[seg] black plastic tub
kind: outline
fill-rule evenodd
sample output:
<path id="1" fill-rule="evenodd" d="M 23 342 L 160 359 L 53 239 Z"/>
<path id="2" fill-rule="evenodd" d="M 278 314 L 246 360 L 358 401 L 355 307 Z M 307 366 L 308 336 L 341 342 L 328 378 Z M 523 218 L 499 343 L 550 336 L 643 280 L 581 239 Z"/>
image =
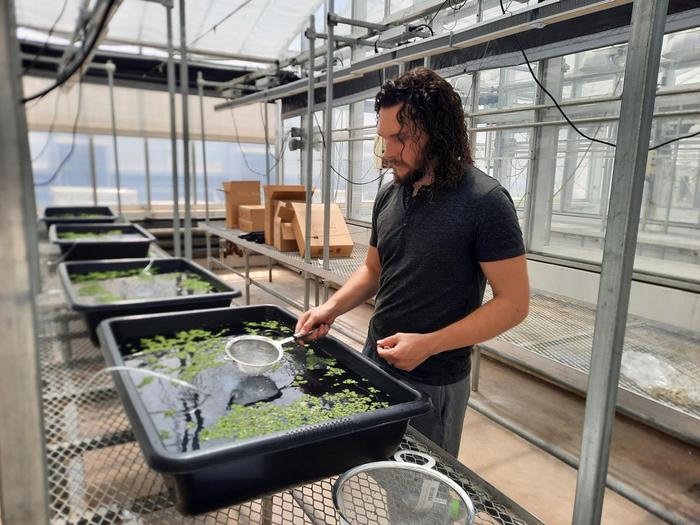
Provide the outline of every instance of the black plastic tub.
<path id="1" fill-rule="evenodd" d="M 101 321 L 111 317 L 209 308 L 228 307 L 233 299 L 240 296 L 241 292 L 231 287 L 216 277 L 216 275 L 196 264 L 181 258 L 169 258 L 167 259 L 136 259 L 78 262 L 61 263 L 58 268 L 58 273 L 69 304 L 72 309 L 82 313 L 85 319 L 91 339 L 97 343 L 96 327 Z M 185 271 L 195 274 L 211 285 L 215 291 L 211 293 L 123 300 L 101 304 L 94 304 L 79 295 L 71 276 L 96 272 L 144 269 L 148 267 L 156 275 Z"/>
<path id="2" fill-rule="evenodd" d="M 227 440 L 210 448 L 178 452 L 166 447 L 139 391 L 134 374 L 127 372 L 114 374 L 115 384 L 147 463 L 150 467 L 164 475 L 167 483 L 175 489 L 178 509 L 185 514 L 197 514 L 240 503 L 295 486 L 319 480 L 337 474 L 362 463 L 387 459 L 398 447 L 410 418 L 430 411 L 431 403 L 427 397 L 383 371 L 363 355 L 332 337 L 327 337 L 317 343 L 325 354 L 393 399 L 391 406 L 317 424 L 240 440 Z M 129 358 L 128 341 L 183 330 L 228 326 L 248 321 L 276 320 L 293 327 L 297 318 L 276 305 L 255 306 L 107 319 L 98 326 L 98 333 L 102 350 L 109 365 L 123 365 Z M 223 368 L 221 378 L 212 391 L 228 396 L 224 384 L 231 371 Z"/>
<path id="3" fill-rule="evenodd" d="M 99 206 L 57 206 L 53 207 L 46 207 L 44 211 L 44 216 L 39 219 L 45 223 L 48 228 L 54 224 L 66 224 L 111 223 L 115 222 L 118 218 L 109 207 Z"/>
<path id="4" fill-rule="evenodd" d="M 150 243 L 155 241 L 155 237 L 139 225 L 133 224 L 94 224 L 55 224 L 49 228 L 49 241 L 59 246 L 62 254 L 61 259 L 69 261 L 74 260 L 90 260 L 136 258 L 142 258 L 148 255 Z M 116 236 L 123 236 L 123 238 L 115 238 L 71 239 L 61 238 L 61 234 L 70 232 L 79 234 L 84 233 L 91 233 L 106 234 L 113 231 L 121 232 Z"/>

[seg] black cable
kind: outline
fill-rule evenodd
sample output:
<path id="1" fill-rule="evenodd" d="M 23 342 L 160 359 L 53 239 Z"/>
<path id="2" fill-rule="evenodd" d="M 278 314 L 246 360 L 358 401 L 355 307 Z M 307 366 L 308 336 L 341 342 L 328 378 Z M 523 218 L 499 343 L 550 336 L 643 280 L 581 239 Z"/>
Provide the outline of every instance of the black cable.
<path id="1" fill-rule="evenodd" d="M 522 46 L 517 35 L 512 35 L 525 61 L 529 71 L 534 80 L 543 92 L 547 94 L 556 107 L 567 122 L 577 133 L 588 140 L 616 148 L 616 145 L 612 143 L 591 137 L 582 132 L 571 120 L 561 107 L 555 98 L 544 86 L 538 79 Z M 498 0 L 503 14 L 507 13 L 503 4 L 503 0 Z"/>
<path id="2" fill-rule="evenodd" d="M 81 57 L 74 66 L 69 67 L 54 83 L 38 93 L 24 98 L 20 102 L 24 104 L 30 101 L 44 96 L 50 92 L 64 84 L 67 80 L 71 78 L 75 72 L 79 70 L 90 55 L 96 44 L 99 36 L 105 28 L 112 9 L 117 0 L 110 0 L 107 6 L 93 38 L 86 47 L 84 41 L 82 48 L 83 52 Z"/>
<path id="3" fill-rule="evenodd" d="M 54 32 L 57 25 L 63 16 L 68 2 L 68 0 L 64 0 L 62 7 L 58 16 L 53 23 L 48 32 L 46 39 L 44 43 L 41 47 L 36 53 L 28 65 L 24 67 L 22 71 L 22 75 L 25 75 L 36 63 L 38 59 L 44 52 L 48 48 L 49 42 Z"/>
<path id="4" fill-rule="evenodd" d="M 282 151 L 279 157 L 276 161 L 270 168 L 267 174 L 263 172 L 259 172 L 251 167 L 243 150 L 240 142 L 237 125 L 234 114 L 233 107 L 230 112 L 235 132 L 236 138 L 236 143 L 246 166 L 250 172 L 259 176 L 263 177 L 267 177 L 272 171 L 282 160 L 284 156 L 287 137 L 285 136 L 282 143 Z"/>
<path id="5" fill-rule="evenodd" d="M 616 148 L 616 144 L 590 137 L 581 131 L 570 119 L 553 96 L 543 85 L 539 80 L 534 72 L 530 62 L 521 44 L 517 35 L 513 36 L 532 76 L 538 86 L 546 93 L 567 122 L 578 134 L 591 141 L 595 142 Z M 648 148 L 649 151 L 652 151 L 675 142 L 700 135 L 700 131 L 692 134 L 681 136 Z M 499 0 L 500 6 L 503 14 L 507 14 L 503 4 L 503 0 Z"/>
<path id="6" fill-rule="evenodd" d="M 652 151 L 662 147 L 670 144 L 674 142 L 689 138 L 691 138 L 700 135 L 700 131 L 694 133 L 683 136 L 677 137 L 675 138 L 654 146 L 649 148 L 649 151 Z"/>
<path id="7" fill-rule="evenodd" d="M 427 25 L 432 26 L 433 23 L 436 18 L 440 12 L 450 0 L 445 0 L 440 6 L 434 14 L 433 16 L 427 24 Z"/>
<path id="8" fill-rule="evenodd" d="M 78 89 L 78 106 L 72 130 L 72 140 L 70 149 L 66 155 L 62 160 L 52 175 L 46 181 L 33 183 L 36 186 L 45 186 L 52 183 L 58 175 L 75 150 L 76 134 L 82 106 L 82 76 L 79 80 Z"/>
<path id="9" fill-rule="evenodd" d="M 451 0 L 450 3 L 450 8 L 454 10 L 455 12 L 460 10 L 465 6 L 468 1 L 469 0 L 462 0 L 464 1 L 458 4 L 453 0 Z"/>
<path id="10" fill-rule="evenodd" d="M 54 108 L 54 113 L 52 121 L 50 125 L 46 140 L 43 146 L 36 156 L 34 156 L 31 160 L 32 163 L 39 159 L 43 154 L 48 146 L 50 142 L 53 131 L 56 123 L 58 112 L 58 106 L 60 99 L 60 93 L 57 93 Z"/>
<path id="11" fill-rule="evenodd" d="M 355 186 L 360 186 L 370 184 L 375 182 L 382 178 L 388 171 L 388 169 L 382 173 L 376 178 L 369 181 L 357 182 L 352 181 L 341 174 L 337 171 L 331 163 L 329 163 L 331 170 L 339 177 L 348 183 Z M 323 133 L 319 122 L 315 112 L 314 113 L 314 117 L 317 126 L 322 139 L 322 143 L 327 155 L 329 154 L 326 144 L 325 138 Z M 311 147 L 310 143 L 306 147 Z"/>
<path id="12" fill-rule="evenodd" d="M 409 26 L 411 31 L 416 31 L 423 27 L 427 28 L 430 32 L 433 37 L 435 34 L 431 26 L 427 24 L 420 24 L 416 26 Z"/>

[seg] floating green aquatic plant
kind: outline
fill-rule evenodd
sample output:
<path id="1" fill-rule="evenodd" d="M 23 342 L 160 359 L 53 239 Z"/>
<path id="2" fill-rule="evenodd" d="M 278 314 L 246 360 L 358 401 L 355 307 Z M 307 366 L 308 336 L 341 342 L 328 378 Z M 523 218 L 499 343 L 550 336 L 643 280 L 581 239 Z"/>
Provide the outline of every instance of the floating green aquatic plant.
<path id="1" fill-rule="evenodd" d="M 102 239 L 100 238 L 112 237 L 116 235 L 122 235 L 125 233 L 121 230 L 116 229 L 102 232 L 74 232 L 70 231 L 58 233 L 58 238 L 62 239 L 71 240 Z"/>
<path id="2" fill-rule="evenodd" d="M 174 296 L 181 295 L 178 290 L 198 294 L 212 293 L 216 291 L 213 285 L 197 274 L 187 272 L 173 272 L 158 274 L 156 269 L 152 268 L 147 272 L 140 268 L 125 270 L 113 270 L 83 273 L 70 273 L 70 279 L 74 284 L 81 285 L 78 289 L 78 296 L 94 296 L 96 303 L 107 303 L 122 300 L 127 300 L 131 298 L 128 294 L 129 287 L 143 290 L 142 285 L 131 282 L 125 279 L 137 279 L 139 284 L 142 281 L 157 282 L 159 291 L 158 297 L 163 297 L 162 283 L 170 283 L 171 290 L 167 296 Z M 107 286 L 117 287 L 116 291 L 107 289 Z"/>
<path id="3" fill-rule="evenodd" d="M 214 424 L 204 429 L 199 436 L 202 441 L 217 439 L 243 439 L 292 429 L 342 418 L 390 406 L 387 402 L 376 401 L 369 397 L 350 390 L 344 390 L 337 393 L 324 395 L 317 397 L 305 394 L 291 403 L 284 405 L 276 405 L 263 402 L 248 406 L 234 405 L 227 414 L 223 416 Z"/>
<path id="4" fill-rule="evenodd" d="M 226 364 L 222 359 L 226 339 L 221 337 L 224 331 L 217 333 L 202 329 L 193 329 L 177 332 L 174 336 L 170 337 L 159 335 L 149 338 L 140 339 L 141 355 L 166 353 L 171 357 L 175 357 L 181 363 L 188 363 L 180 366 L 170 367 L 160 364 L 160 368 L 167 374 L 178 378 L 184 381 L 190 382 L 204 370 Z"/>

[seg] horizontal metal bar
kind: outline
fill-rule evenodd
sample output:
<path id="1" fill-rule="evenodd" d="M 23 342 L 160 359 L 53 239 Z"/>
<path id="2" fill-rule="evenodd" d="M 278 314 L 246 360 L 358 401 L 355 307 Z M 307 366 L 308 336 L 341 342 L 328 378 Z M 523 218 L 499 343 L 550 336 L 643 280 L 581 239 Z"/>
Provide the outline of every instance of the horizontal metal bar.
<path id="1" fill-rule="evenodd" d="M 209 57 L 263 63 L 275 63 L 277 59 L 244 54 L 230 53 L 214 50 L 202 50 L 196 48 L 192 49 L 188 49 L 188 54 L 203 57 Z M 167 51 L 167 46 L 160 43 L 145 41 L 139 41 L 121 38 L 115 38 L 107 36 L 102 40 L 101 45 L 122 45 L 147 48 L 163 51 Z M 42 32 L 47 32 L 48 28 L 32 24 L 21 24 L 20 27 Z M 64 38 L 70 38 L 72 34 L 68 32 L 59 30 L 54 30 L 52 35 Z M 149 57 L 147 58 L 156 59 L 160 57 Z"/>
<path id="2" fill-rule="evenodd" d="M 471 396 L 468 402 L 468 406 L 525 440 L 541 449 L 573 468 L 578 469 L 579 461 L 575 456 L 537 436 L 511 420 L 501 416 Z M 654 515 L 670 523 L 677 524 L 687 523 L 688 517 L 681 515 L 653 500 L 630 485 L 608 474 L 606 481 L 606 486 L 635 504 Z"/>
<path id="3" fill-rule="evenodd" d="M 536 105 L 511 107 L 502 108 L 477 112 L 469 112 L 464 115 L 467 117 L 474 117 L 522 112 L 537 110 L 555 109 L 556 107 L 553 103 Z M 568 107 L 611 102 L 620 102 L 621 96 L 610 96 L 608 97 L 593 97 L 559 102 L 559 107 Z M 674 96 L 686 94 L 693 94 L 700 93 L 700 88 L 683 88 L 681 89 L 667 89 L 657 91 L 656 97 Z"/>
<path id="4" fill-rule="evenodd" d="M 46 450 L 49 461 L 54 460 L 64 460 L 71 457 L 79 456 L 90 451 L 117 445 L 128 443 L 135 441 L 135 437 L 131 429 L 129 429 L 107 433 L 98 437 L 88 438 L 71 442 L 67 442 L 51 445 L 47 445 Z"/>
<path id="5" fill-rule="evenodd" d="M 379 41 L 371 41 L 364 38 L 339 36 L 333 35 L 333 40 L 336 41 L 353 45 L 358 44 L 370 47 L 374 46 L 389 49 L 393 49 L 395 46 L 391 44 Z M 322 33 L 307 31 L 305 36 L 308 38 L 327 40 L 329 36 L 325 33 Z"/>
<path id="6" fill-rule="evenodd" d="M 558 120 L 556 121 L 528 122 L 509 124 L 475 127 L 467 128 L 471 132 L 485 132 L 497 130 L 517 129 L 526 128 L 535 128 L 549 126 L 564 126 L 569 124 L 566 120 Z M 695 109 L 691 110 L 685 110 L 666 112 L 658 112 L 653 114 L 653 118 L 668 118 L 684 116 L 700 115 L 700 109 Z M 570 120 L 575 124 L 597 123 L 618 121 L 620 116 L 610 116 L 608 117 L 595 117 L 575 119 Z"/>
<path id="7" fill-rule="evenodd" d="M 359 20 L 342 17 L 334 13 L 329 13 L 327 17 L 328 21 L 332 23 L 338 24 L 338 23 L 357 27 L 361 27 L 375 31 L 380 32 L 384 31 L 390 28 L 390 25 L 380 24 L 369 22 L 363 20 Z"/>
<path id="8" fill-rule="evenodd" d="M 548 25 L 555 24 L 630 3 L 633 0 L 609 0 L 605 1 L 587 0 L 551 0 L 520 10 L 515 13 L 499 17 L 475 24 L 462 30 L 444 35 L 435 36 L 418 42 L 399 47 L 391 53 L 384 53 L 359 61 L 351 66 L 351 71 L 358 73 L 367 73 L 386 67 L 388 63 L 402 62 L 420 59 L 445 52 L 452 49 L 468 47 L 536 29 Z"/>

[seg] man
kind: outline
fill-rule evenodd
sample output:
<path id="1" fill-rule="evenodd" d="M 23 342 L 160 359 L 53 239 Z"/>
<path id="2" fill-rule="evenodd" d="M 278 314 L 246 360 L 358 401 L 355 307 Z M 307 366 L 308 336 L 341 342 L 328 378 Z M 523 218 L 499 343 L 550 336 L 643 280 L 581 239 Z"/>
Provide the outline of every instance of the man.
<path id="1" fill-rule="evenodd" d="M 473 166 L 461 100 L 450 84 L 433 72 L 420 67 L 384 84 L 374 100 L 378 117 L 378 135 L 384 139 L 384 160 L 393 170 L 394 180 L 380 189 L 374 204 L 371 238 L 365 263 L 329 301 L 303 314 L 297 325 L 298 333 L 320 326 L 311 339 L 325 336 L 337 317 L 376 295 L 375 307 L 363 352 L 389 372 L 430 396 L 434 410 L 410 423 L 450 453 L 457 456 L 469 392 L 470 352 L 472 345 L 491 339 L 521 322 L 528 314 L 529 290 L 524 247 L 514 205 L 507 191 L 495 180 Z M 486 279 L 492 287 L 494 299 L 482 305 Z"/>

